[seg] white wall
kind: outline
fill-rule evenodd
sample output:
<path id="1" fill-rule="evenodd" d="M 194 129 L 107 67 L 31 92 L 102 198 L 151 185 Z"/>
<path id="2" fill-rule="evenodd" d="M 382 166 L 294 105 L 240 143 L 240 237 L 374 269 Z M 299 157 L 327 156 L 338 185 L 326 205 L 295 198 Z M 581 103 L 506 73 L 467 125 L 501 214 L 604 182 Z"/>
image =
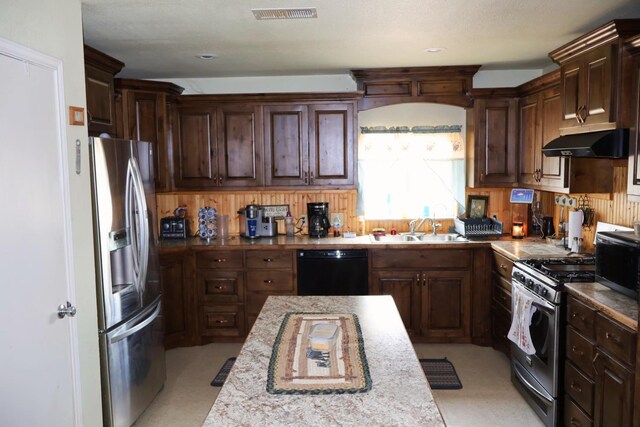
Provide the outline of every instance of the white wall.
<path id="1" fill-rule="evenodd" d="M 82 141 L 82 156 L 83 173 L 77 176 L 74 169 L 68 171 L 70 190 L 76 291 L 77 319 L 79 342 L 83 420 L 84 426 L 98 426 L 102 424 L 100 388 L 99 360 L 93 246 L 92 220 L 90 206 L 91 200 L 88 171 L 87 128 L 79 126 L 66 126 L 68 166 L 75 169 L 75 139 Z M 0 37 L 10 40 L 59 59 L 63 60 L 64 93 L 65 106 L 80 106 L 86 109 L 85 93 L 82 25 L 80 0 L 22 0 L 18 1 L 3 1 L 0 14 Z M 26 168 L 29 159 L 23 159 Z"/>
<path id="2" fill-rule="evenodd" d="M 265 93 L 316 92 L 320 93 L 335 92 L 354 92 L 357 88 L 355 80 L 348 74 L 338 74 L 334 75 L 280 76 L 246 77 L 205 78 L 193 78 L 185 79 L 181 78 L 159 79 L 179 85 L 185 89 L 184 94 L 218 94 Z M 479 70 L 473 78 L 473 86 L 477 88 L 498 87 L 514 87 L 540 76 L 546 72 L 540 69 L 532 69 L 528 70 Z"/>

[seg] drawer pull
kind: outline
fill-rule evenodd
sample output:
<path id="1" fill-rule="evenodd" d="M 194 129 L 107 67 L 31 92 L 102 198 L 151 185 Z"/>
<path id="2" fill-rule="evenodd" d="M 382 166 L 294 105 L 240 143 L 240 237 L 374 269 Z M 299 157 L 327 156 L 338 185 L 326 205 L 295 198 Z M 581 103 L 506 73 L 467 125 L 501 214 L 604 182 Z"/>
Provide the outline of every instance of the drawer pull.
<path id="1" fill-rule="evenodd" d="M 614 334 L 607 332 L 605 332 L 605 338 L 613 341 L 619 344 L 621 341 L 620 337 Z"/>
<path id="2" fill-rule="evenodd" d="M 273 280 L 268 279 L 266 280 L 265 280 L 262 282 L 268 285 L 272 284 L 273 282 Z"/>
<path id="3" fill-rule="evenodd" d="M 600 354 L 601 353 L 596 353 L 596 354 L 593 359 L 592 362 L 593 365 L 595 365 L 597 359 L 599 358 Z"/>
<path id="4" fill-rule="evenodd" d="M 574 345 L 573 347 L 572 345 L 572 350 L 573 352 L 579 354 L 577 355 L 583 356 L 584 354 L 584 352 L 580 350 Z"/>
<path id="5" fill-rule="evenodd" d="M 229 322 L 228 320 L 215 320 L 214 323 L 221 324 L 225 324 Z"/>
<path id="6" fill-rule="evenodd" d="M 507 268 L 505 264 L 500 264 L 499 266 L 502 270 L 506 270 Z"/>
<path id="7" fill-rule="evenodd" d="M 271 258 L 263 258 L 263 261 L 269 263 L 269 262 L 273 262 L 275 260 Z"/>
<path id="8" fill-rule="evenodd" d="M 222 258 L 223 259 L 215 259 L 212 261 L 219 263 L 226 262 L 226 259 Z"/>
<path id="9" fill-rule="evenodd" d="M 214 289 L 219 290 L 223 290 L 224 288 L 224 286 L 220 285 L 216 286 L 214 286 Z"/>
<path id="10" fill-rule="evenodd" d="M 579 421 L 573 417 L 571 417 L 570 421 L 570 425 L 580 427 L 581 425 Z"/>
<path id="11" fill-rule="evenodd" d="M 571 388 L 579 393 L 583 392 L 582 391 L 582 388 L 577 384 L 576 383 L 572 383 L 570 386 Z"/>

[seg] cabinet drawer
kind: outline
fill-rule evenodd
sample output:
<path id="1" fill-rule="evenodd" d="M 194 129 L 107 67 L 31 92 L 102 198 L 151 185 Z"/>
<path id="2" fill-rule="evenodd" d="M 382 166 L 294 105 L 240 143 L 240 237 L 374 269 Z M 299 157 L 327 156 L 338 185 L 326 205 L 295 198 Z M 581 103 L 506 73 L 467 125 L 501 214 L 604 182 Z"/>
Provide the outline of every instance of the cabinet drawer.
<path id="1" fill-rule="evenodd" d="M 201 268 L 228 268 L 243 269 L 243 255 L 242 251 L 205 251 L 196 253 L 196 267 Z"/>
<path id="2" fill-rule="evenodd" d="M 511 315 L 512 298 L 509 290 L 505 288 L 506 286 L 505 279 L 500 276 L 494 274 L 492 282 L 492 296 L 495 303 L 501 306 Z"/>
<path id="3" fill-rule="evenodd" d="M 593 423 L 592 419 L 574 402 L 571 399 L 568 395 L 565 395 L 564 425 L 568 427 L 592 427 Z"/>
<path id="4" fill-rule="evenodd" d="M 372 250 L 372 268 L 406 268 L 429 269 L 441 268 L 470 269 L 472 262 L 472 251 L 468 250 L 445 249 L 439 250 L 389 250 Z"/>
<path id="5" fill-rule="evenodd" d="M 575 365 L 592 378 L 594 377 L 593 363 L 593 359 L 595 355 L 595 344 L 591 342 L 586 338 L 580 334 L 572 327 L 567 327 L 567 336 L 566 357 L 572 361 Z"/>
<path id="6" fill-rule="evenodd" d="M 600 313 L 597 313 L 595 322 L 596 336 L 596 341 L 597 345 L 621 361 L 629 365 L 635 365 L 636 334 L 632 331 L 612 320 Z"/>
<path id="7" fill-rule="evenodd" d="M 564 382 L 565 386 L 565 390 L 571 397 L 590 417 L 593 413 L 594 382 L 585 375 L 570 362 L 566 360 L 565 367 L 565 377 Z"/>
<path id="8" fill-rule="evenodd" d="M 584 336 L 590 339 L 594 339 L 595 310 L 570 296 L 568 297 L 567 322 L 571 325 Z"/>
<path id="9" fill-rule="evenodd" d="M 255 251 L 251 250 L 246 252 L 247 262 L 247 267 L 251 269 L 256 268 L 292 268 L 293 264 L 293 251 Z"/>
<path id="10" fill-rule="evenodd" d="M 513 261 L 502 255 L 494 251 L 493 254 L 493 271 L 497 272 L 501 276 L 510 281 L 512 276 Z"/>
<path id="11" fill-rule="evenodd" d="M 255 270 L 247 272 L 247 291 L 293 291 L 293 279 L 291 270 Z"/>
<path id="12" fill-rule="evenodd" d="M 205 336 L 241 336 L 243 332 L 244 315 L 242 306 L 238 305 L 223 305 L 213 306 L 207 305 L 202 307 L 201 312 L 201 316 L 200 335 Z"/>
<path id="13" fill-rule="evenodd" d="M 234 271 L 204 270 L 199 270 L 197 274 L 200 291 L 200 302 L 241 302 L 243 291 L 243 273 Z"/>

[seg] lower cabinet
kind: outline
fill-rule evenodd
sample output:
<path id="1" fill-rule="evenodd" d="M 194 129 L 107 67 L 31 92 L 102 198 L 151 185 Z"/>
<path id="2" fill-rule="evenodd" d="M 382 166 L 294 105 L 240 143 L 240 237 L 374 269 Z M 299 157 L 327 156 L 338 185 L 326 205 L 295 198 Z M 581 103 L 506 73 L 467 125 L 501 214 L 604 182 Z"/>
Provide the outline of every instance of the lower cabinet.
<path id="1" fill-rule="evenodd" d="M 564 384 L 565 396 L 565 410 L 564 417 L 565 425 L 596 426 L 631 426 L 634 412 L 633 400 L 634 396 L 635 374 L 636 333 L 607 316 L 575 298 L 568 297 L 565 372 Z"/>
<path id="2" fill-rule="evenodd" d="M 511 319 L 512 315 L 511 306 L 512 299 L 511 292 L 511 274 L 514 262 L 498 252 L 493 252 L 493 258 L 491 278 L 491 337 L 492 347 L 510 357 L 510 352 L 511 342 L 507 337 L 511 324 Z"/>
<path id="3" fill-rule="evenodd" d="M 164 344 L 167 349 L 177 347 L 194 345 L 195 337 L 195 322 L 193 308 L 195 304 L 195 300 L 192 282 L 188 276 L 188 256 L 186 251 L 160 254 L 160 277 L 162 289 L 162 304 L 165 334 Z"/>
<path id="4" fill-rule="evenodd" d="M 372 269 L 372 292 L 393 297 L 401 317 L 410 336 L 415 339 L 436 342 L 471 342 L 471 284 L 473 252 L 469 250 L 401 250 L 372 250 L 370 254 Z"/>

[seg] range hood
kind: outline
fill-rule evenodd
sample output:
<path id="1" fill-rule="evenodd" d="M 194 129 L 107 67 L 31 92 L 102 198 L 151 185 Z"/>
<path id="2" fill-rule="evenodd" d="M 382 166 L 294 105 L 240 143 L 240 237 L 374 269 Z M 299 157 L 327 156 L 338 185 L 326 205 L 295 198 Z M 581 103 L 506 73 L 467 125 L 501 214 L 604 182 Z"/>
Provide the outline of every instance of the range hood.
<path id="1" fill-rule="evenodd" d="M 629 129 L 617 129 L 611 130 L 561 136 L 555 139 L 544 146 L 542 150 L 544 155 L 548 157 L 557 157 L 561 156 L 591 158 L 625 158 L 628 156 L 629 134 Z"/>

